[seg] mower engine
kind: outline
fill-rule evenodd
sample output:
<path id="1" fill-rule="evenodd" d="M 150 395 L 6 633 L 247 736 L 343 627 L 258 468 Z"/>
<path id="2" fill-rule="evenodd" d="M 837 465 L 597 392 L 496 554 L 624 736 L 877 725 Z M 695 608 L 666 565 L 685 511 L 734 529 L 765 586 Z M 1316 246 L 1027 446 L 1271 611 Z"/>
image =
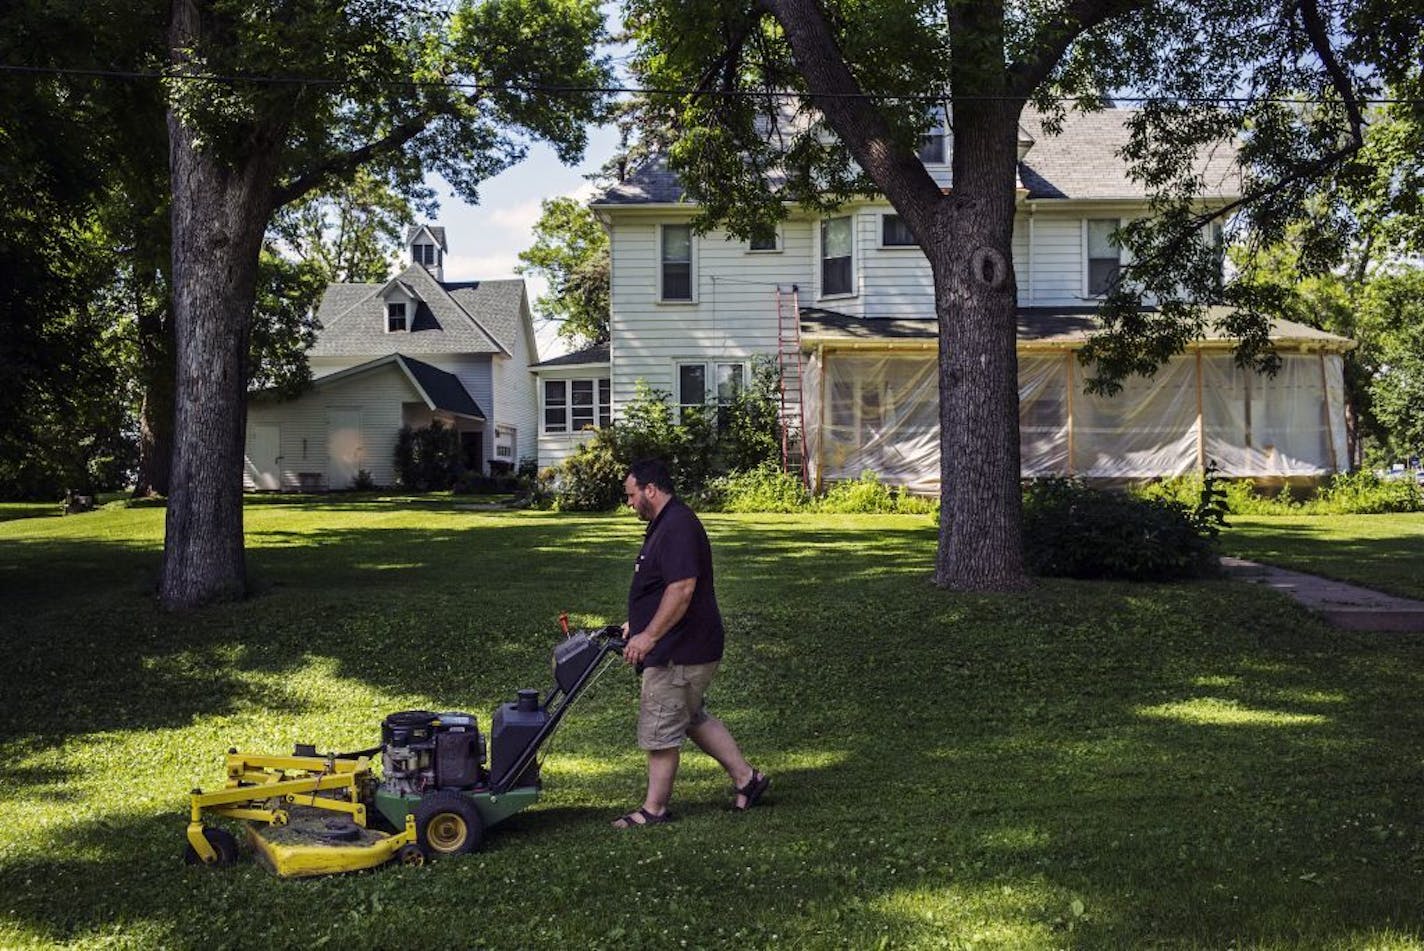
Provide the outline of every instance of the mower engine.
<path id="1" fill-rule="evenodd" d="M 421 796 L 436 789 L 467 789 L 481 784 L 485 777 L 486 746 L 473 715 L 457 712 L 436 713 L 431 711 L 415 710 L 391 714 L 382 723 L 382 789 L 397 796 Z"/>

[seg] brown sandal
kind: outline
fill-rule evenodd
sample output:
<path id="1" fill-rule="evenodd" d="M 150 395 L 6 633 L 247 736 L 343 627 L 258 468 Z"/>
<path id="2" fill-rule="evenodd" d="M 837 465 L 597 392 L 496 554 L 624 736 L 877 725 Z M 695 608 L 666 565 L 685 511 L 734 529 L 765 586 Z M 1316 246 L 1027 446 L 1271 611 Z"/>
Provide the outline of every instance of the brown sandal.
<path id="1" fill-rule="evenodd" d="M 736 788 L 735 793 L 739 796 L 744 797 L 746 804 L 738 806 L 734 798 L 733 805 L 734 811 L 746 811 L 756 805 L 771 784 L 770 777 L 755 770 L 750 780 L 742 787 Z"/>
<path id="2" fill-rule="evenodd" d="M 660 815 L 651 813 L 645 807 L 640 807 L 636 810 L 628 813 L 613 821 L 613 825 L 615 829 L 623 830 L 659 824 L 664 824 L 674 821 L 672 814 L 667 811 Z M 641 816 L 641 822 L 637 817 Z"/>

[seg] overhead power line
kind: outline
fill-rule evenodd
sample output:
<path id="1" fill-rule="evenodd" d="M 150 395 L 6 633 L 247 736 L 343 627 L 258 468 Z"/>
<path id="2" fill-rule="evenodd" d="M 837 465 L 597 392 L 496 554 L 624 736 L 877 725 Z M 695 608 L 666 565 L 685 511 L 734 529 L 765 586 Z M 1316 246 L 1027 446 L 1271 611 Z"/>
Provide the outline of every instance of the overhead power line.
<path id="1" fill-rule="evenodd" d="M 616 85 L 569 85 L 534 83 L 485 84 L 470 80 L 335 79 L 330 77 L 223 74 L 28 66 L 0 63 L 0 73 L 128 80 L 154 80 L 242 85 L 319 86 L 332 88 L 447 89 L 473 92 L 494 90 L 552 95 L 618 95 L 679 97 L 704 96 L 735 98 L 803 98 L 941 102 L 949 98 L 943 94 L 847 93 L 812 93 L 796 90 L 701 90 L 693 88 L 653 88 Z M 1205 97 L 1131 96 L 1056 96 L 1052 100 L 1062 103 L 1107 101 L 1132 104 L 1171 103 L 1202 105 L 1240 105 L 1263 103 L 1290 105 L 1327 104 L 1335 101 L 1310 98 L 1218 96 Z M 1369 98 L 1357 100 L 1362 105 L 1424 105 L 1422 98 Z M 1009 101 L 1013 96 L 959 96 L 959 101 Z"/>

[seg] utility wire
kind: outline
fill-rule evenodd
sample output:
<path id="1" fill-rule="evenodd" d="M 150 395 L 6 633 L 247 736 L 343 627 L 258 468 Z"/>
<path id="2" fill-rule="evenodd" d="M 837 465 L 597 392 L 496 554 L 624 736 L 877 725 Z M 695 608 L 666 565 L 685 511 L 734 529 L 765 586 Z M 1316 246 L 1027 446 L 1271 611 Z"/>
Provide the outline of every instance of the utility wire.
<path id="1" fill-rule="evenodd" d="M 492 90 L 560 95 L 623 95 L 679 97 L 865 99 L 881 101 L 918 101 L 936 103 L 952 98 L 962 101 L 1009 101 L 1018 97 L 1000 96 L 948 96 L 944 94 L 846 93 L 812 93 L 796 90 L 702 90 L 694 88 L 655 88 L 609 85 L 567 85 L 536 83 L 487 84 L 460 80 L 337 79 L 326 77 L 175 73 L 156 71 L 27 66 L 0 63 L 0 73 L 136 80 L 159 80 L 237 85 L 307 86 L 409 89 L 448 89 L 474 92 Z M 1335 101 L 1312 98 L 1220 96 L 1212 97 L 1110 96 L 1051 96 L 1058 103 L 1097 102 L 1211 104 L 1220 105 L 1266 103 L 1289 105 L 1327 104 Z M 1361 105 L 1424 105 L 1424 98 L 1364 98 L 1357 100 Z"/>

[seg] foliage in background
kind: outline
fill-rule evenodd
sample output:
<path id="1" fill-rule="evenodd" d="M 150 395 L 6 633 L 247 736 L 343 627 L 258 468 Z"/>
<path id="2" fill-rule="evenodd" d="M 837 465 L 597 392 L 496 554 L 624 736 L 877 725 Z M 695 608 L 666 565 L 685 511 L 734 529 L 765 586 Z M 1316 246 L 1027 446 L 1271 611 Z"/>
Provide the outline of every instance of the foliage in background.
<path id="1" fill-rule="evenodd" d="M 1288 485 L 1273 494 L 1265 494 L 1249 480 L 1216 480 L 1217 487 L 1223 493 L 1226 512 L 1233 515 L 1279 515 L 1372 514 L 1424 511 L 1424 491 L 1413 478 L 1383 479 L 1369 470 L 1332 476 L 1310 497 L 1299 497 Z M 1133 494 L 1146 499 L 1174 501 L 1188 506 L 1196 504 L 1203 492 L 1204 484 L 1201 475 L 1191 475 L 1156 481 L 1133 489 Z"/>
<path id="2" fill-rule="evenodd" d="M 856 479 L 831 484 L 815 502 L 815 511 L 830 513 L 876 513 L 929 514 L 936 513 L 939 507 L 938 500 L 912 495 L 902 487 L 892 487 L 881 482 L 875 473 L 866 470 Z"/>
<path id="3" fill-rule="evenodd" d="M 1093 488 L 1076 479 L 1052 478 L 1031 482 L 1024 492 L 1024 537 L 1026 557 L 1034 575 L 1088 579 L 1161 580 L 1209 576 L 1218 572 L 1216 538 L 1218 526 L 1207 513 L 1173 500 L 1135 496 L 1112 490 Z"/>
<path id="4" fill-rule="evenodd" d="M 534 227 L 534 245 L 519 253 L 520 264 L 515 270 L 521 274 L 533 273 L 545 277 L 550 289 L 534 303 L 540 317 L 558 322 L 558 335 L 578 346 L 588 346 L 609 341 L 610 246 L 607 233 L 585 204 L 571 197 L 559 197 L 542 201 L 541 215 Z"/>
<path id="5" fill-rule="evenodd" d="M 768 463 L 757 467 L 731 472 L 710 481 L 701 504 L 711 510 L 735 513 L 786 513 L 811 511 L 813 500 L 799 475 L 786 472 L 777 463 Z"/>
<path id="6" fill-rule="evenodd" d="M 415 491 L 438 491 L 451 489 L 463 470 L 459 432 L 435 420 L 429 426 L 418 428 L 403 426 L 399 432 L 394 455 L 394 466 L 398 482 L 402 487 Z"/>
<path id="7" fill-rule="evenodd" d="M 600 428 L 561 465 L 544 476 L 548 494 L 562 511 L 599 511 L 615 508 L 624 501 L 623 481 L 632 463 L 642 459 L 659 458 L 668 463 L 680 494 L 700 501 L 708 491 L 710 481 L 731 471 L 733 459 L 745 470 L 778 463 L 780 450 L 777 409 L 764 366 L 759 364 L 751 385 L 733 401 L 725 405 L 676 407 L 667 392 L 652 389 L 640 380 L 635 397 L 621 408 L 619 417 L 608 426 Z"/>
<path id="8" fill-rule="evenodd" d="M 417 211 L 428 215 L 434 212 L 433 192 L 423 184 L 410 183 L 398 186 L 373 174 L 369 169 L 359 169 L 349 183 L 341 183 L 329 191 L 277 211 L 269 231 L 291 255 L 316 271 L 323 289 L 327 283 L 382 283 L 391 276 L 393 262 L 404 245 L 405 228 L 414 223 Z"/>

